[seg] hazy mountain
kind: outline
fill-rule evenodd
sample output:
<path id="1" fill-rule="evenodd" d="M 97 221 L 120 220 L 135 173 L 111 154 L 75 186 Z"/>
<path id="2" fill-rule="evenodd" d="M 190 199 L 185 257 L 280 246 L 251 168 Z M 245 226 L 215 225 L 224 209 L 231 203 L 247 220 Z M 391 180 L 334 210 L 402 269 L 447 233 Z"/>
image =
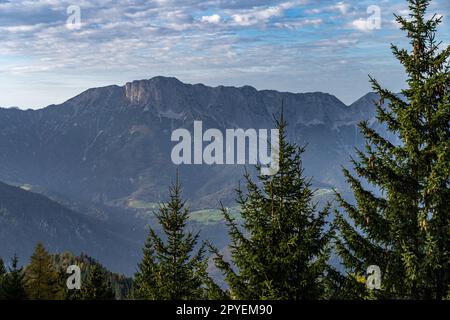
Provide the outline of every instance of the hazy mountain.
<path id="1" fill-rule="evenodd" d="M 114 270 L 129 270 L 129 256 L 138 256 L 137 243 L 125 238 L 122 234 L 110 230 L 106 224 L 92 218 L 69 209 L 39 194 L 32 193 L 19 188 L 0 183 L 0 256 L 7 259 L 18 253 L 21 263 L 25 263 L 32 253 L 37 242 L 43 242 L 50 252 L 57 252 L 70 251 L 76 254 L 85 253 L 96 257 L 106 264 L 115 266 Z"/>
<path id="2" fill-rule="evenodd" d="M 200 84 L 194 85 L 185 84 L 174 78 L 157 77 L 149 80 L 134 81 L 122 87 L 114 86 L 90 89 L 60 105 L 54 105 L 38 110 L 0 109 L 0 179 L 11 183 L 36 185 L 74 198 L 125 206 L 134 198 L 152 202 L 165 198 L 168 183 L 173 180 L 176 168 L 170 160 L 171 149 L 176 143 L 169 141 L 173 129 L 184 127 L 192 132 L 194 120 L 202 120 L 204 129 L 211 128 L 274 128 L 272 114 L 278 114 L 283 100 L 285 113 L 289 123 L 289 134 L 291 139 L 300 144 L 309 144 L 304 159 L 307 174 L 313 177 L 318 185 L 344 187 L 340 165 L 348 162 L 348 157 L 355 145 L 362 143 L 355 126 L 360 120 L 373 118 L 374 114 L 371 104 L 372 94 L 362 98 L 349 107 L 332 95 L 321 93 L 296 94 L 265 90 L 259 91 L 251 87 L 208 87 Z M 183 183 L 193 206 L 197 208 L 216 207 L 219 200 L 231 203 L 234 196 L 232 190 L 242 176 L 243 166 L 184 166 L 180 168 Z"/>
<path id="3" fill-rule="evenodd" d="M 60 105 L 52 105 L 39 110 L 0 109 L 0 180 L 21 187 L 17 188 L 0 183 L 0 255 L 6 258 L 16 252 L 25 258 L 31 254 L 36 241 L 42 241 L 52 252 L 69 250 L 75 253 L 85 252 L 95 257 L 112 270 L 130 275 L 134 272 L 146 234 L 146 226 L 155 227 L 152 212 L 167 196 L 168 185 L 174 180 L 176 169 L 179 168 L 185 196 L 193 210 L 217 208 L 221 200 L 226 206 L 233 206 L 234 190 L 245 168 L 238 165 L 183 165 L 179 167 L 172 164 L 170 156 L 175 142 L 170 141 L 172 130 L 184 127 L 193 132 L 193 120 L 203 120 L 203 129 L 216 128 L 222 130 L 236 128 L 274 128 L 273 115 L 278 115 L 283 104 L 288 124 L 289 139 L 301 145 L 308 144 L 304 159 L 305 174 L 313 177 L 315 186 L 321 189 L 317 197 L 330 198 L 330 190 L 333 186 L 344 190 L 346 186 L 341 171 L 341 164 L 348 164 L 350 154 L 363 143 L 356 126 L 359 121 L 368 120 L 375 126 L 374 94 L 368 94 L 348 107 L 334 96 L 323 93 L 291 93 L 266 90 L 259 91 L 251 87 L 213 87 L 185 84 L 174 78 L 157 77 L 149 80 L 135 81 L 122 86 L 112 86 L 90 89 Z M 216 210 L 200 210 L 192 215 L 192 228 L 201 230 L 202 239 L 208 239 L 221 248 L 227 244 L 226 230 Z M 43 195 L 27 192 L 23 188 Z"/>

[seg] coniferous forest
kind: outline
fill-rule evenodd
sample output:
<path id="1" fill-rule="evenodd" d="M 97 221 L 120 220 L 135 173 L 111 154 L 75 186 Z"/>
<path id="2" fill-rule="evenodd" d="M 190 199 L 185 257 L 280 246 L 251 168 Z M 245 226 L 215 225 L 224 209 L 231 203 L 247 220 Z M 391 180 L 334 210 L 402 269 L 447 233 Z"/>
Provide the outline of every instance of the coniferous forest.
<path id="1" fill-rule="evenodd" d="M 240 183 L 236 182 L 235 199 L 239 209 L 239 220 L 224 204 L 220 210 L 228 232 L 228 250 L 226 254 L 209 241 L 202 240 L 200 232 L 189 227 L 191 209 L 184 196 L 183 169 L 173 173 L 174 184 L 167 186 L 167 200 L 155 209 L 156 224 L 148 227 L 148 235 L 141 252 L 136 252 L 141 258 L 132 277 L 111 272 L 93 257 L 83 254 L 77 256 L 69 252 L 49 252 L 42 243 L 38 243 L 28 261 L 20 261 L 17 256 L 0 258 L 0 299 L 5 300 L 333 300 L 445 300 L 450 298 L 450 48 L 438 33 L 443 16 L 429 14 L 430 0 L 408 0 L 409 12 L 407 17 L 394 16 L 410 45 L 407 49 L 391 44 L 392 54 L 403 68 L 407 86 L 400 93 L 394 92 L 372 77 L 368 79 L 379 98 L 376 102 L 378 123 L 388 129 L 389 137 L 396 136 L 395 141 L 380 133 L 367 122 L 361 122 L 358 127 L 364 139 L 364 149 L 356 149 L 356 156 L 351 161 L 352 167 L 342 166 L 342 172 L 352 193 L 352 200 L 335 189 L 332 200 L 322 207 L 315 201 L 312 177 L 306 176 L 303 158 L 309 144 L 299 145 L 289 139 L 291 124 L 281 101 L 272 120 L 279 133 L 279 171 L 273 175 L 262 175 L 260 165 L 247 167 Z M 71 275 L 66 268 L 77 265 L 81 270 L 80 288 L 69 288 L 66 283 Z M 211 275 L 211 266 L 217 271 Z"/>

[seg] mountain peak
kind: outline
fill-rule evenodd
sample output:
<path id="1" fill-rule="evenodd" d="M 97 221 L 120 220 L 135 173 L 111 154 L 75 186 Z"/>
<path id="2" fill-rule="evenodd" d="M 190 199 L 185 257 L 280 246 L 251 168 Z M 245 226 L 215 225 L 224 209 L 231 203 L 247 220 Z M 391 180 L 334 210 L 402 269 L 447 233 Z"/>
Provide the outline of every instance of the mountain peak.
<path id="1" fill-rule="evenodd" d="M 147 79 L 134 80 L 130 82 L 127 82 L 125 86 L 128 85 L 139 83 L 146 83 L 165 84 L 184 84 L 180 80 L 175 77 L 157 76 Z"/>

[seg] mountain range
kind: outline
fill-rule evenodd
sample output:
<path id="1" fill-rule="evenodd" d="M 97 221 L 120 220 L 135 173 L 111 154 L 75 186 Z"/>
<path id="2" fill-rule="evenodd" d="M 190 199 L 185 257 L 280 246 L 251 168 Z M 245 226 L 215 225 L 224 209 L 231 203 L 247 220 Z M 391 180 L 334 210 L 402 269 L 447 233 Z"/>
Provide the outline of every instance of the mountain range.
<path id="1" fill-rule="evenodd" d="M 220 130 L 241 128 L 267 129 L 274 128 L 274 118 L 280 115 L 281 105 L 288 124 L 288 140 L 307 147 L 303 160 L 306 175 L 312 177 L 313 184 L 321 195 L 329 195 L 333 187 L 345 191 L 347 187 L 341 171 L 341 165 L 348 166 L 355 147 L 362 148 L 364 142 L 356 126 L 364 119 L 377 128 L 373 102 L 378 97 L 371 92 L 349 106 L 332 95 L 324 93 L 295 93 L 261 90 L 248 86 L 240 87 L 209 87 L 202 84 L 185 84 L 174 78 L 156 77 L 148 80 L 133 81 L 122 86 L 110 86 L 90 89 L 59 105 L 53 105 L 37 110 L 22 110 L 15 108 L 0 108 L 0 180 L 10 185 L 0 184 L 0 256 L 10 256 L 14 251 L 24 256 L 30 252 L 33 241 L 45 241 L 51 250 L 69 249 L 77 253 L 84 251 L 97 258 L 113 270 L 131 274 L 134 270 L 145 235 L 146 226 L 155 224 L 152 210 L 157 208 L 157 203 L 166 200 L 168 186 L 174 179 L 177 168 L 184 188 L 184 195 L 194 213 L 193 227 L 201 229 L 204 238 L 213 237 L 218 246 L 226 244 L 226 234 L 222 221 L 216 218 L 219 201 L 230 207 L 234 205 L 234 189 L 242 178 L 244 167 L 240 165 L 186 165 L 176 166 L 170 161 L 171 150 L 175 143 L 170 140 L 172 130 L 183 127 L 192 131 L 194 121 L 202 120 L 204 129 L 215 128 Z"/>

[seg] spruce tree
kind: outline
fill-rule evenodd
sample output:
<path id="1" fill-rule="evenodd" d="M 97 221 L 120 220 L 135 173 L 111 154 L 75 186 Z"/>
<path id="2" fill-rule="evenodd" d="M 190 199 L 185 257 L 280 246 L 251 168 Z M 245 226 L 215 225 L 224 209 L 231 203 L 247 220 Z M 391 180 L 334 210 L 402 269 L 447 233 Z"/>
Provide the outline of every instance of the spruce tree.
<path id="1" fill-rule="evenodd" d="M 138 266 L 133 285 L 133 295 L 135 299 L 166 300 L 178 300 L 203 299 L 208 297 L 208 287 L 216 289 L 206 272 L 206 263 L 204 246 L 201 246 L 196 253 L 195 248 L 198 242 L 199 234 L 186 231 L 189 212 L 181 198 L 181 187 L 177 176 L 176 183 L 169 188 L 170 201 L 161 205 L 156 216 L 166 238 L 160 238 L 154 230 L 150 228 L 149 235 L 143 250 L 143 260 Z"/>
<path id="2" fill-rule="evenodd" d="M 115 300 L 115 295 L 110 284 L 107 280 L 104 271 L 99 264 L 95 263 L 90 269 L 86 280 L 81 286 L 81 291 L 79 295 L 82 300 Z"/>
<path id="3" fill-rule="evenodd" d="M 11 262 L 11 267 L 9 267 L 8 273 L 3 276 L 2 287 L 3 299 L 8 300 L 23 300 L 27 299 L 27 295 L 24 286 L 24 277 L 23 268 L 18 268 L 18 258 L 15 254 Z"/>
<path id="4" fill-rule="evenodd" d="M 61 289 L 58 282 L 58 272 L 53 264 L 51 255 L 47 252 L 42 243 L 38 243 L 33 254 L 29 265 L 25 269 L 25 286 L 27 294 L 30 299 L 43 300 L 50 300 L 58 298 L 58 293 Z"/>
<path id="5" fill-rule="evenodd" d="M 411 45 L 411 50 L 401 49 L 392 44 L 393 54 L 404 67 L 407 75 L 407 88 L 401 91 L 403 98 L 384 88 L 375 80 L 371 78 L 371 83 L 381 99 L 377 104 L 378 120 L 400 139 L 401 143 L 395 143 L 388 140 L 369 126 L 367 122 L 361 122 L 360 127 L 366 141 L 365 152 L 357 150 L 358 160 L 352 159 L 357 177 L 344 168 L 344 173 L 354 193 L 356 204 L 351 203 L 338 194 L 337 198 L 349 218 L 345 218 L 343 214 L 337 214 L 336 222 L 340 235 L 337 244 L 337 250 L 347 268 L 348 275 L 345 281 L 356 296 L 410 299 L 441 299 L 449 294 L 450 278 L 450 134 L 449 126 L 450 106 L 449 46 L 441 52 L 435 37 L 437 28 L 442 18 L 435 15 L 428 21 L 425 17 L 430 0 L 409 0 L 409 18 L 396 16 L 397 21 L 406 33 Z M 378 265 L 382 273 L 381 290 L 374 290 L 369 296 L 363 281 L 357 281 L 358 277 L 364 276 L 368 265 Z M 369 183 L 373 188 L 369 188 L 365 183 Z"/>
<path id="6" fill-rule="evenodd" d="M 241 226 L 224 207 L 222 211 L 229 229 L 231 258 L 231 263 L 225 260 L 214 247 L 216 266 L 224 272 L 225 279 L 230 288 L 231 297 L 235 299 L 316 299 L 325 298 L 326 287 L 324 278 L 327 273 L 329 250 L 328 246 L 332 235 L 331 230 L 327 228 L 326 218 L 328 214 L 328 206 L 319 211 L 312 199 L 314 194 L 309 179 L 304 178 L 301 158 L 304 148 L 288 143 L 286 135 L 286 123 L 282 114 L 276 122 L 279 133 L 279 171 L 273 175 L 262 175 L 260 166 L 256 166 L 259 183 L 254 182 L 247 171 L 245 175 L 246 193 L 239 187 L 236 192 L 243 222 Z"/>

